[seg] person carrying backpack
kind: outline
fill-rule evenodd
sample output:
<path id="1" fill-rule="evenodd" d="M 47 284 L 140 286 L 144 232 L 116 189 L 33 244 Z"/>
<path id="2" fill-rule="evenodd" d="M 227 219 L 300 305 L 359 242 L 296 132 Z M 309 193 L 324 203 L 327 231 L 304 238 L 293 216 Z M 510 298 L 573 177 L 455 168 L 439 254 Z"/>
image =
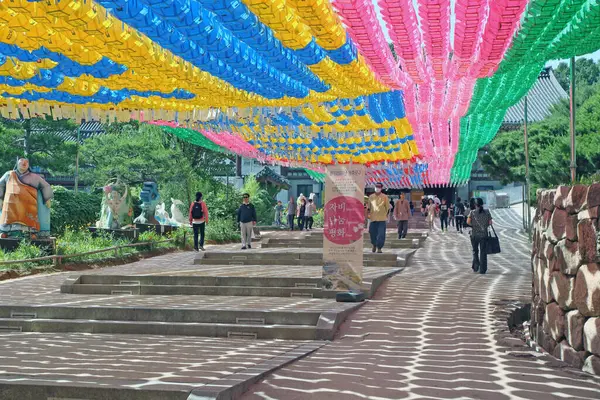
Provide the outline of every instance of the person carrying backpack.
<path id="1" fill-rule="evenodd" d="M 190 224 L 193 228 L 194 238 L 194 251 L 204 251 L 205 229 L 209 216 L 206 204 L 202 199 L 203 196 L 201 192 L 197 192 L 195 201 L 191 203 L 189 211 L 189 220 Z M 198 235 L 200 235 L 200 242 L 198 239 Z"/>

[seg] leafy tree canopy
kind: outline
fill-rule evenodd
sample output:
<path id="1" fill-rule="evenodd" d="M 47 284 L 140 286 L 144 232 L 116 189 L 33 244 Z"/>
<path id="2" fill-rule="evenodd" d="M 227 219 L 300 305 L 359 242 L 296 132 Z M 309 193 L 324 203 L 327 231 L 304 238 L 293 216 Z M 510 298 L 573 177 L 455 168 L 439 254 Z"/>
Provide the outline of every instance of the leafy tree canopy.
<path id="1" fill-rule="evenodd" d="M 549 117 L 528 127 L 531 181 L 534 187 L 550 187 L 570 182 L 570 147 L 568 102 L 556 106 Z M 584 179 L 598 173 L 600 168 L 600 69 L 593 61 L 582 59 L 576 61 L 577 67 L 582 66 L 581 85 L 577 90 L 585 89 L 581 104 L 576 108 L 576 149 L 578 177 Z M 480 159 L 487 173 L 505 183 L 525 181 L 524 137 L 522 129 L 500 133 L 490 144 Z"/>
<path id="2" fill-rule="evenodd" d="M 73 170 L 77 144 L 73 141 L 68 143 L 58 134 L 66 134 L 76 131 L 76 125 L 67 120 L 56 121 L 49 119 L 36 118 L 20 121 L 1 120 L 0 125 L 0 148 L 5 149 L 0 160 L 0 170 L 4 171 L 14 168 L 15 162 L 18 157 L 28 157 L 32 166 L 39 167 L 55 175 L 71 174 Z"/>

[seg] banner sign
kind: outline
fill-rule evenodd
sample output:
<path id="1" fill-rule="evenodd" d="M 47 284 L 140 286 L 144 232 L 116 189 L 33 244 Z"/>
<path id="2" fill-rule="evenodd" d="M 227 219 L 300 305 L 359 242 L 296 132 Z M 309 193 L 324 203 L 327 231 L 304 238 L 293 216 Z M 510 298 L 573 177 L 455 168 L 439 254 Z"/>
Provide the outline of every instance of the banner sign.
<path id="1" fill-rule="evenodd" d="M 362 281 L 363 257 L 363 232 L 365 228 L 364 194 L 365 180 L 365 165 L 350 164 L 352 165 L 332 165 L 326 167 L 324 221 L 323 278 L 327 283 L 328 289 L 341 291 L 354 290 L 360 290 Z"/>

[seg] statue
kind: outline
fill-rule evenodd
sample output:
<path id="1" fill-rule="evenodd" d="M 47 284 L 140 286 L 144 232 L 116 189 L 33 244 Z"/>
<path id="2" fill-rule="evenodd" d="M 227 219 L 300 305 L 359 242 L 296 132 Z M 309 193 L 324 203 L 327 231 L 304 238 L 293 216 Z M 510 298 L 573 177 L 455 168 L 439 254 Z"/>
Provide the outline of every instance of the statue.
<path id="1" fill-rule="evenodd" d="M 30 171 L 28 158 L 20 158 L 15 169 L 4 174 L 0 180 L 0 237 L 5 238 L 12 236 L 17 237 L 27 233 L 34 239 L 38 236 L 50 236 L 50 210 L 53 193 L 51 186 L 39 175 Z"/>
<path id="2" fill-rule="evenodd" d="M 156 182 L 145 182 L 143 185 L 142 190 L 140 194 L 140 198 L 142 202 L 141 209 L 142 207 L 142 211 L 140 215 L 134 219 L 133 223 L 146 224 L 160 224 L 155 217 L 155 214 L 157 206 L 161 201 Z"/>
<path id="3" fill-rule="evenodd" d="M 171 198 L 172 205 L 171 206 L 171 217 L 170 221 L 171 225 L 176 226 L 187 225 L 188 222 L 184 215 L 179 207 L 185 205 L 181 200 Z"/>
<path id="4" fill-rule="evenodd" d="M 165 209 L 165 205 L 162 201 L 160 204 L 156 206 L 156 210 L 154 216 L 159 225 L 169 225 L 170 221 L 170 219 L 169 215 Z"/>
<path id="5" fill-rule="evenodd" d="M 100 219 L 96 223 L 96 228 L 107 229 L 121 229 L 132 223 L 131 219 L 133 211 L 131 196 L 129 196 L 127 185 L 121 183 L 118 181 L 115 183 L 108 183 L 103 189 L 104 193 L 102 201 L 102 206 Z"/>

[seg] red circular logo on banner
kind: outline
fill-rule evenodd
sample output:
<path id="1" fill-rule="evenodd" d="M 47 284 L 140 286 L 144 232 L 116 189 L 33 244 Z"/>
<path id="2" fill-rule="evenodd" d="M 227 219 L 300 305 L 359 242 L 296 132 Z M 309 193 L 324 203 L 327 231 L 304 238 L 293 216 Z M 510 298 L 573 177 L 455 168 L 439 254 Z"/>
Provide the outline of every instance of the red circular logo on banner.
<path id="1" fill-rule="evenodd" d="M 362 237 L 365 219 L 364 206 L 362 202 L 354 197 L 344 196 L 339 196 L 329 201 L 325 206 L 324 219 L 324 236 L 331 242 L 340 245 L 347 245 L 357 241 Z"/>

